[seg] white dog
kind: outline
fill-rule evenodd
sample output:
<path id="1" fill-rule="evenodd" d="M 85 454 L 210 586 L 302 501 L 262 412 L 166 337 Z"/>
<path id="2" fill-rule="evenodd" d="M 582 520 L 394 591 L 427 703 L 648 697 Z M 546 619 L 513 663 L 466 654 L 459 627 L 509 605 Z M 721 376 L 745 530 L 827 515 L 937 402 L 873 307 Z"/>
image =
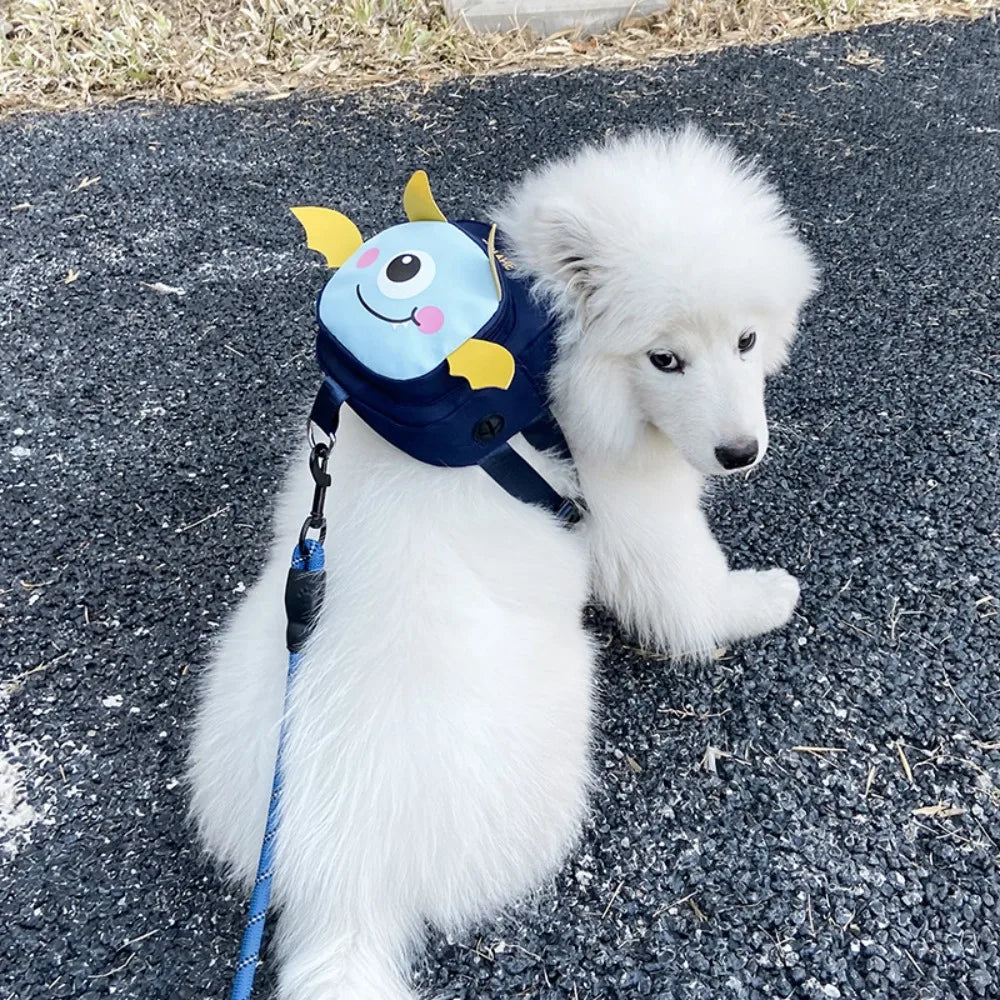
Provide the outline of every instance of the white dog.
<path id="1" fill-rule="evenodd" d="M 554 411 L 574 454 L 575 470 L 520 443 L 516 446 L 561 490 L 583 497 L 590 512 L 570 531 L 545 511 L 516 501 L 476 467 L 442 470 L 400 454 L 346 410 L 330 468 L 327 602 L 292 690 L 276 877 L 280 995 L 287 1000 L 402 1000 L 414 996 L 406 984 L 409 959 L 428 924 L 454 932 L 512 902 L 551 876 L 574 843 L 587 807 L 594 653 L 580 618 L 590 593 L 609 606 L 648 643 L 689 656 L 784 625 L 798 600 L 798 582 L 782 569 L 731 572 L 698 505 L 704 476 L 750 468 L 768 445 L 763 378 L 784 362 L 800 309 L 815 287 L 815 269 L 773 190 L 756 167 L 738 161 L 729 148 L 692 129 L 669 135 L 647 133 L 589 148 L 526 179 L 495 215 L 519 266 L 562 321 L 550 388 Z M 205 843 L 246 885 L 252 883 L 269 796 L 286 668 L 282 592 L 289 556 L 312 495 L 305 453 L 296 459 L 278 507 L 272 559 L 223 636 L 206 677 L 190 763 L 194 815 Z"/>

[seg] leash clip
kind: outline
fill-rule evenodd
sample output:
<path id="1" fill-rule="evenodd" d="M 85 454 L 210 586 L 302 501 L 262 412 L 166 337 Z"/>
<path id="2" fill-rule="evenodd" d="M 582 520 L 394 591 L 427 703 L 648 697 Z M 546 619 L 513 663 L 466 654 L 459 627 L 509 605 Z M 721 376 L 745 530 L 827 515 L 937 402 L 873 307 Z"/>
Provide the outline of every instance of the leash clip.
<path id="1" fill-rule="evenodd" d="M 307 555 L 305 543 L 309 530 L 319 531 L 319 540 L 321 544 L 325 541 L 327 525 L 324 509 L 327 490 L 332 482 L 332 478 L 327 470 L 330 456 L 336 440 L 335 435 L 330 435 L 328 441 L 317 441 L 310 425 L 309 438 L 312 447 L 309 459 L 309 468 L 315 485 L 311 509 L 302 526 L 299 537 L 299 547 L 304 557 Z"/>

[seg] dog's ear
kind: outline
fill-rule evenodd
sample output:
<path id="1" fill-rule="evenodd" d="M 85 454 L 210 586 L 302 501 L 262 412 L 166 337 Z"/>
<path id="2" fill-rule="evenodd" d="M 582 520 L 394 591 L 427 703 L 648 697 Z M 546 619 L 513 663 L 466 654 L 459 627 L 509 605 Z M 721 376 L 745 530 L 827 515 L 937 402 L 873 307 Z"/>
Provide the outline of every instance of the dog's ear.
<path id="1" fill-rule="evenodd" d="M 796 336 L 802 312 L 807 302 L 819 288 L 820 272 L 817 262 L 802 242 L 797 239 L 786 241 L 784 259 L 775 273 L 781 276 L 779 303 L 771 309 L 769 319 L 770 334 L 764 341 L 765 351 L 764 362 L 765 374 L 770 375 L 781 369 L 788 359 L 790 345 Z"/>
<path id="2" fill-rule="evenodd" d="M 785 313 L 773 318 L 771 325 L 771 336 L 765 338 L 763 362 L 765 375 L 770 376 L 782 369 L 788 361 L 790 346 L 796 335 L 798 324 L 798 311 L 790 313 Z"/>
<path id="3" fill-rule="evenodd" d="M 594 254 L 594 240 L 583 217 L 567 205 L 551 205 L 541 210 L 535 221 L 536 250 L 539 256 L 538 267 L 542 277 L 552 284 L 552 292 L 564 298 L 575 307 L 584 309 L 597 286 L 596 272 L 597 264 Z"/>
<path id="4" fill-rule="evenodd" d="M 531 178 L 494 214 L 505 239 L 505 251 L 512 257 L 517 268 L 532 278 L 536 289 L 563 319 L 577 318 L 585 326 L 588 305 L 595 291 L 600 285 L 598 247 L 592 224 L 583 207 L 566 198 L 554 197 L 543 179 Z"/>

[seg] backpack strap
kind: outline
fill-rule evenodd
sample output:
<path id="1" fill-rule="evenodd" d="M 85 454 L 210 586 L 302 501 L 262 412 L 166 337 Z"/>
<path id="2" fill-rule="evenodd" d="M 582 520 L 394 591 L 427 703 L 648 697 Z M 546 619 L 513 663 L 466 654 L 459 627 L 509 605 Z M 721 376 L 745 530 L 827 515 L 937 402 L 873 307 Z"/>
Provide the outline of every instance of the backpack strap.
<path id="1" fill-rule="evenodd" d="M 333 437 L 339 425 L 340 408 L 349 397 L 348 392 L 332 378 L 325 377 L 313 404 L 309 419 L 328 435 Z"/>
<path id="2" fill-rule="evenodd" d="M 559 458 L 572 461 L 572 455 L 564 436 L 550 409 L 545 408 L 539 417 L 538 417 L 522 431 L 522 435 L 532 447 L 539 451 L 555 451 Z"/>
<path id="3" fill-rule="evenodd" d="M 574 524 L 582 518 L 582 508 L 572 499 L 561 496 L 536 469 L 506 442 L 483 459 L 479 464 L 488 475 L 511 496 L 523 502 L 544 507 L 566 526 Z"/>

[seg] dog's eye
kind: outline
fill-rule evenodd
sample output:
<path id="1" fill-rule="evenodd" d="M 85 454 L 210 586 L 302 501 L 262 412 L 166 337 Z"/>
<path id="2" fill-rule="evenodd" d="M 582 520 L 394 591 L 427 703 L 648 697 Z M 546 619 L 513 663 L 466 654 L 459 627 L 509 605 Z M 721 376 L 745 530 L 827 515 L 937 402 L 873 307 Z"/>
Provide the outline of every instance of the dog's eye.
<path id="1" fill-rule="evenodd" d="M 385 296 L 394 299 L 403 299 L 412 297 L 425 291 L 434 279 L 436 270 L 435 263 L 431 255 L 420 251 L 413 251 L 398 254 L 388 261 L 377 277 L 376 282 L 379 289 Z"/>
<path id="2" fill-rule="evenodd" d="M 754 347 L 757 337 L 755 330 L 745 330 L 740 336 L 738 342 L 738 348 L 740 353 L 744 354 L 750 351 Z"/>
<path id="3" fill-rule="evenodd" d="M 669 372 L 683 372 L 685 363 L 672 352 L 649 352 L 648 357 L 653 366 L 659 370 Z"/>

